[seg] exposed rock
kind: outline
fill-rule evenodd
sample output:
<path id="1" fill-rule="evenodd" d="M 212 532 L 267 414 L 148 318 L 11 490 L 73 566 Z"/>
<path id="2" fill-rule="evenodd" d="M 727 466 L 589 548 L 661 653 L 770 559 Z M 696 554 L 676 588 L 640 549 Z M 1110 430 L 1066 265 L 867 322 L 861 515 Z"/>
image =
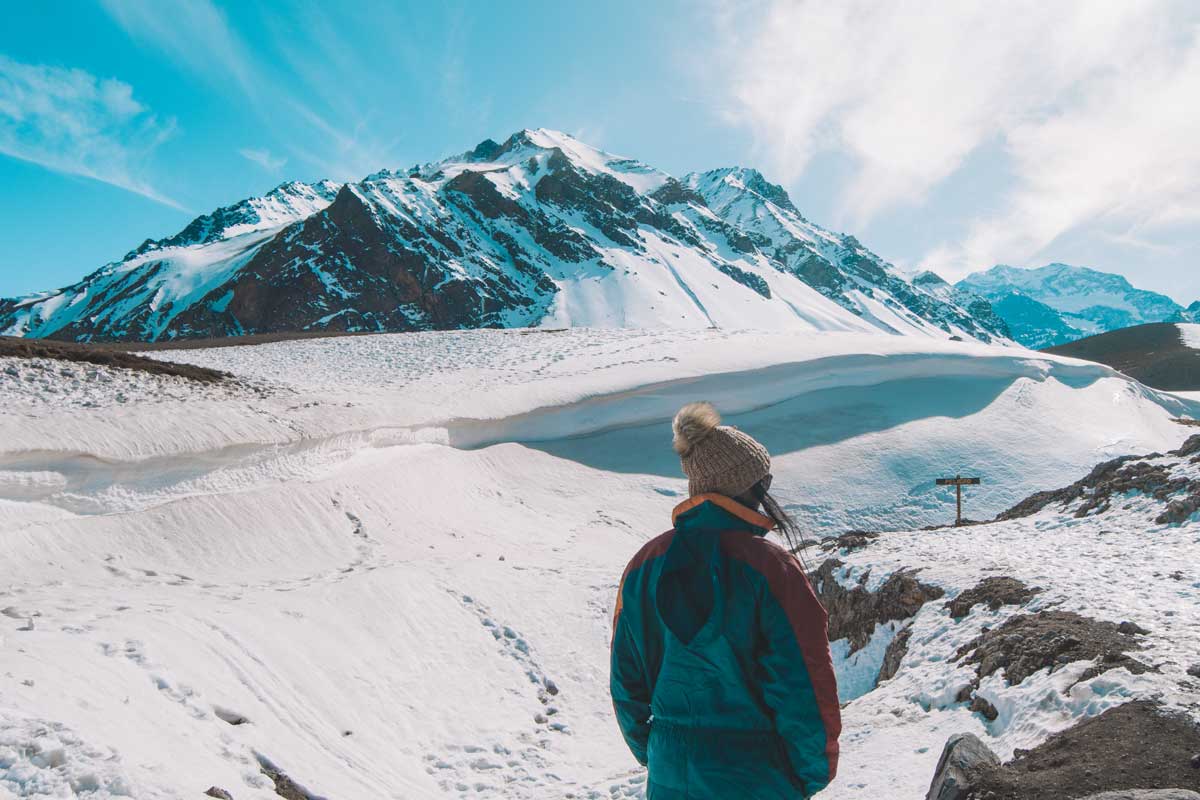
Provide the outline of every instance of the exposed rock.
<path id="1" fill-rule="evenodd" d="M 1187 674 L 1193 677 L 1200 678 L 1200 662 L 1190 665 L 1187 669 Z"/>
<path id="2" fill-rule="evenodd" d="M 979 779 L 988 772 L 1000 767 L 1000 760 L 979 738 L 968 732 L 951 736 L 945 745 L 925 800 L 966 800 Z"/>
<path id="3" fill-rule="evenodd" d="M 968 797 L 972 800 L 1075 800 L 1093 797 L 1102 792 L 1117 792 L 1117 797 L 1162 800 L 1161 796 L 1126 794 L 1133 790 L 1200 790 L 1200 772 L 1190 766 L 1190 755 L 1200 750 L 1200 729 L 1186 717 L 1170 715 L 1149 702 L 1131 702 L 1116 707 L 1056 734 L 1031 751 L 1017 750 L 1014 759 L 1000 768 L 989 770 L 976 781 Z"/>
<path id="4" fill-rule="evenodd" d="M 900 665 L 908 649 L 908 644 L 912 634 L 911 627 L 906 627 L 897 634 L 886 650 L 876 683 L 891 679 L 899 670 Z"/>
<path id="5" fill-rule="evenodd" d="M 1129 651 L 1140 650 L 1140 646 L 1133 634 L 1122 632 L 1117 624 L 1093 619 L 1068 611 L 1046 610 L 1035 614 L 1014 616 L 996 629 L 987 631 L 958 650 L 956 658 L 966 657 L 965 664 L 978 664 L 977 673 L 981 679 L 1003 668 L 1008 685 L 1017 685 L 1036 672 L 1047 667 L 1053 672 L 1069 663 L 1087 660 L 1098 660 L 1098 664 L 1088 669 L 1079 680 L 1086 680 L 1110 669 L 1124 667 L 1136 675 L 1153 669 L 1125 654 Z"/>
<path id="6" fill-rule="evenodd" d="M 1136 492 L 1167 504 L 1165 510 L 1155 518 L 1155 524 L 1177 524 L 1186 520 L 1200 508 L 1200 480 L 1172 473 L 1172 465 L 1150 462 L 1163 457 L 1159 452 L 1143 456 L 1124 456 L 1099 464 L 1085 477 L 1067 487 L 1035 493 L 996 517 L 996 522 L 1032 515 L 1054 504 L 1065 511 L 1072 503 L 1078 503 L 1073 516 L 1080 517 L 1109 510 L 1113 497 Z M 1200 451 L 1200 434 L 1192 436 L 1178 449 L 1167 454 L 1182 459 Z"/>
<path id="7" fill-rule="evenodd" d="M 227 791 L 221 788 L 214 786 L 212 786 L 204 792 L 205 795 L 220 800 L 233 800 L 232 795 Z"/>
<path id="8" fill-rule="evenodd" d="M 844 550 L 848 552 L 863 548 L 879 537 L 879 533 L 874 532 L 851 530 L 837 536 L 829 536 L 822 538 L 820 545 L 821 549 L 826 551 L 837 550 Z"/>
<path id="9" fill-rule="evenodd" d="M 969 707 L 972 712 L 980 714 L 989 721 L 995 721 L 999 715 L 998 711 L 991 702 L 975 694 L 971 699 L 971 703 Z"/>
<path id="10" fill-rule="evenodd" d="M 1020 580 L 1006 576 L 994 576 L 983 579 L 975 586 L 961 593 L 945 605 L 954 619 L 961 619 L 969 614 L 974 605 L 985 602 L 989 609 L 994 611 L 1005 605 L 1020 605 L 1043 590 L 1037 587 L 1030 588 Z"/>
<path id="11" fill-rule="evenodd" d="M 867 644 L 878 623 L 907 619 L 915 615 L 925 603 L 942 597 L 945 593 L 941 588 L 921 583 L 915 578 L 916 570 L 902 569 L 890 575 L 876 592 L 869 592 L 861 583 L 848 590 L 835 579 L 834 572 L 844 564 L 836 559 L 827 559 L 815 573 L 817 593 L 827 611 L 829 619 L 829 638 L 832 642 L 847 637 L 852 654 Z"/>
<path id="12" fill-rule="evenodd" d="M 322 800 L 324 799 L 312 794 L 297 783 L 262 754 L 256 754 L 260 767 L 260 771 L 272 780 L 276 794 L 286 800 Z"/>

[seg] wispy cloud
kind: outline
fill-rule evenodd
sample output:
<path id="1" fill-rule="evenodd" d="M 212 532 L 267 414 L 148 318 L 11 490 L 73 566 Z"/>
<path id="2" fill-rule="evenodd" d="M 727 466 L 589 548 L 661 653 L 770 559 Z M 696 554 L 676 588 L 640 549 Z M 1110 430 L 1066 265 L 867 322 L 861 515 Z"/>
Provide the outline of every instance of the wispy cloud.
<path id="1" fill-rule="evenodd" d="M 0 154 L 36 164 L 58 172 L 90 178 L 130 191 L 171 207 L 186 211 L 180 204 L 154 187 L 142 174 L 143 165 L 149 154 L 176 131 L 173 120 L 161 121 L 133 97 L 131 85 L 112 78 L 100 79 L 83 70 L 21 63 L 0 55 Z"/>
<path id="2" fill-rule="evenodd" d="M 767 0 L 754 13 L 728 5 L 718 6 L 716 21 L 724 42 L 721 80 L 732 103 L 727 118 L 750 127 L 769 164 L 786 182 L 798 178 L 816 156 L 830 154 L 849 160 L 852 174 L 839 189 L 839 222 L 857 227 L 898 206 L 920 205 L 982 146 L 1000 141 L 1008 180 L 997 210 L 967 223 L 963 240 L 944 243 L 928 254 L 925 263 L 953 275 L 1001 261 L 1022 263 L 1074 228 L 1098 223 L 1117 235 L 1136 227 L 1143 243 L 1155 229 L 1190 218 L 1200 203 L 1200 116 L 1200 7 L 1182 1 L 1041 3 L 1035 0 L 931 6 L 917 1 L 882 4 L 860 0 L 835 4 Z"/>
<path id="3" fill-rule="evenodd" d="M 287 157 L 276 157 L 268 149 L 241 148 L 237 152 L 248 160 L 258 165 L 268 172 L 275 173 L 279 172 L 287 162 Z"/>
<path id="4" fill-rule="evenodd" d="M 107 12 L 135 41 L 158 50 L 196 75 L 213 83 L 220 83 L 232 78 L 252 100 L 257 94 L 258 86 L 254 78 L 255 69 L 251 54 L 231 28 L 223 12 L 210 0 L 172 0 L 166 3 L 155 0 L 100 0 Z"/>
<path id="5" fill-rule="evenodd" d="M 358 43 L 343 38 L 337 30 L 345 13 L 328 14 L 316 3 L 295 3 L 278 16 L 264 9 L 261 18 L 264 25 L 254 43 L 247 43 L 212 0 L 179 0 L 170 3 L 153 0 L 100 0 L 109 14 L 139 45 L 160 51 L 180 68 L 204 81 L 224 86 L 232 82 L 264 122 L 273 126 L 285 150 L 323 170 L 327 177 L 342 180 L 356 179 L 389 163 L 396 139 L 385 140 L 370 129 L 371 112 L 362 110 L 373 91 L 386 83 L 375 63 L 362 59 Z M 324 146 L 318 153 L 302 143 L 306 136 L 287 136 L 279 127 L 279 114 L 294 114 L 298 120 L 321 132 Z M 286 159 L 255 148 L 238 151 L 272 173 L 286 165 Z M 382 7 L 370 13 L 394 24 L 392 12 Z M 294 73 L 281 69 L 280 61 Z"/>

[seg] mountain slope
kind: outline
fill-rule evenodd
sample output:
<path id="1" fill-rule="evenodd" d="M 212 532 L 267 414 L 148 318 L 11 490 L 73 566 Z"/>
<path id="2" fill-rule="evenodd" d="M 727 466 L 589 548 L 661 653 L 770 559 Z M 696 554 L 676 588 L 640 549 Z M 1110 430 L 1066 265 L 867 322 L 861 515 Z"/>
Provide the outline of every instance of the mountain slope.
<path id="1" fill-rule="evenodd" d="M 1048 347 L 1090 335 L 1146 323 L 1183 321 L 1190 318 L 1188 312 L 1168 297 L 1157 293 L 1135 288 L 1123 276 L 1055 262 L 1035 270 L 1002 265 L 970 275 L 957 283 L 955 287 L 987 299 L 1009 326 L 1015 339 L 1031 348 Z"/>
<path id="2" fill-rule="evenodd" d="M 300 331 L 402 331 L 491 327 L 711 327 L 861 331 L 1003 339 L 1008 332 L 985 307 L 964 308 L 949 298 L 913 285 L 851 237 L 833 234 L 803 219 L 783 190 L 752 170 L 733 168 L 675 178 L 635 160 L 612 156 L 556 131 L 521 130 L 501 144 L 488 139 L 466 154 L 401 172 L 381 171 L 353 184 L 285 184 L 263 198 L 248 200 L 199 218 L 176 236 L 143 246 L 61 291 L 0 302 L 0 333 L 79 340 L 154 340 Z"/>
<path id="3" fill-rule="evenodd" d="M 1200 339 L 1193 331 L 1200 330 L 1200 325 L 1186 324 L 1154 323 L 1116 330 L 1047 348 L 1045 352 L 1103 363 L 1128 375 L 1149 386 L 1170 391 L 1200 391 Z"/>

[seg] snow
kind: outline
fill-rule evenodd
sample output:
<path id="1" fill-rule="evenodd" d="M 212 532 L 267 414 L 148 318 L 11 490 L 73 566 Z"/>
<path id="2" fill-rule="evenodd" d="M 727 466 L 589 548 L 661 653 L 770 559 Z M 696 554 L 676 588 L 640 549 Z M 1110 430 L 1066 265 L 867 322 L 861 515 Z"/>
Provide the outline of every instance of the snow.
<path id="1" fill-rule="evenodd" d="M 220 785 L 240 800 L 276 797 L 258 765 L 267 759 L 317 795 L 332 797 L 639 797 L 645 779 L 615 730 L 607 688 L 609 629 L 616 582 L 629 555 L 663 528 L 686 487 L 669 446 L 669 417 L 684 400 L 707 398 L 772 449 L 777 487 L 814 536 L 872 524 L 897 530 L 946 519 L 953 507 L 930 484 L 942 470 L 981 469 L 986 481 L 966 497 L 973 517 L 993 513 L 1028 492 L 1068 483 L 1110 453 L 1171 449 L 1191 431 L 1170 419 L 1200 413 L 1197 403 L 1144 388 L 1106 367 L 1004 347 L 859 333 L 574 329 L 378 335 L 153 353 L 154 357 L 227 369 L 239 383 L 209 386 L 115 370 L 70 376 L 48 364 L 0 360 L 0 546 L 6 568 L 0 596 L 0 796 L 56 797 L 94 787 L 94 797 L 175 798 Z M 1147 525 L 1135 506 L 1126 516 L 1079 520 L 1052 512 L 1012 523 L 885 535 L 868 549 L 844 556 L 849 581 L 870 569 L 872 587 L 903 566 L 954 594 L 989 574 L 1009 574 L 1048 589 L 1033 602 L 1145 625 L 1157 674 L 1106 673 L 1062 693 L 1081 665 L 1010 687 L 989 679 L 979 689 L 1002 713 L 990 726 L 952 701 L 966 671 L 947 660 L 956 647 L 1016 610 L 976 611 L 956 624 L 936 601 L 915 615 L 908 654 L 896 678 L 871 691 L 871 677 L 898 625 L 881 626 L 866 649 L 839 661 L 847 699 L 842 776 L 820 797 L 922 797 L 946 736 L 972 729 L 1004 756 L 1115 702 L 1157 695 L 1181 708 L 1196 701 L 1178 682 L 1197 630 L 1197 575 L 1176 581 L 1165 574 L 1195 562 L 1197 528 Z"/>
<path id="2" fill-rule="evenodd" d="M 1177 324 L 1183 344 L 1189 348 L 1200 349 L 1200 324 L 1188 323 L 1190 324 Z"/>

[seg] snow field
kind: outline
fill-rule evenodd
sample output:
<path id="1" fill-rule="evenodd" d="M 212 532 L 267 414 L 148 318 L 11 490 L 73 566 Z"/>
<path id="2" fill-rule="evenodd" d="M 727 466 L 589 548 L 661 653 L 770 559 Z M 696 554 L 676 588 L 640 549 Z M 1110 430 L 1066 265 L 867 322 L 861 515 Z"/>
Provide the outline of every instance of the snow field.
<path id="1" fill-rule="evenodd" d="M 644 783 L 611 718 L 607 681 L 610 614 L 620 571 L 639 544 L 668 527 L 670 508 L 687 492 L 669 445 L 669 417 L 682 401 L 706 397 L 773 450 L 777 487 L 815 536 L 855 527 L 899 528 L 949 519 L 950 497 L 928 485 L 940 470 L 986 470 L 966 509 L 988 516 L 1032 491 L 1068 483 L 1111 454 L 1175 448 L 1191 431 L 1170 418 L 1195 413 L 1196 405 L 1139 386 L 1102 367 L 1008 349 L 880 336 L 575 330 L 566 332 L 480 332 L 339 338 L 155 354 L 233 372 L 256 389 L 191 387 L 164 399 L 164 387 L 117 375 L 128 400 L 91 409 L 68 404 L 69 393 L 3 389 L 28 401 L 0 425 L 0 795 L 59 797 L 85 778 L 104 797 L 172 798 L 218 785 L 240 799 L 276 797 L 258 765 L 265 757 L 317 795 L 331 797 L 637 797 Z M 1003 755 L 1125 698 L 1157 695 L 1184 708 L 1195 700 L 1178 690 L 1179 664 L 1195 634 L 1196 585 L 1155 576 L 1146 546 L 1166 563 L 1189 563 L 1198 543 L 1191 527 L 1155 529 L 1130 521 L 1108 531 L 1048 514 L 1011 524 L 887 535 L 847 560 L 846 582 L 870 568 L 872 584 L 907 565 L 952 595 L 990 574 L 1009 574 L 1048 589 L 1032 601 L 1146 626 L 1152 647 L 1139 657 L 1162 667 L 1161 675 L 1109 672 L 1062 694 L 1076 670 L 1032 677 L 1016 688 L 988 678 L 979 690 L 1002 714 L 991 726 L 951 702 L 967 671 L 947 662 L 957 647 L 1017 609 L 976 612 L 956 624 L 936 601 L 920 611 L 901 673 L 871 692 L 872 675 L 897 625 L 883 626 L 866 649 L 839 664 L 847 705 L 842 776 L 820 797 L 922 797 L 946 736 L 973 729 Z"/>
<path id="2" fill-rule="evenodd" d="M 1184 345 L 1194 349 L 1200 349 L 1200 324 L 1189 323 L 1185 324 L 1176 324 Z"/>

